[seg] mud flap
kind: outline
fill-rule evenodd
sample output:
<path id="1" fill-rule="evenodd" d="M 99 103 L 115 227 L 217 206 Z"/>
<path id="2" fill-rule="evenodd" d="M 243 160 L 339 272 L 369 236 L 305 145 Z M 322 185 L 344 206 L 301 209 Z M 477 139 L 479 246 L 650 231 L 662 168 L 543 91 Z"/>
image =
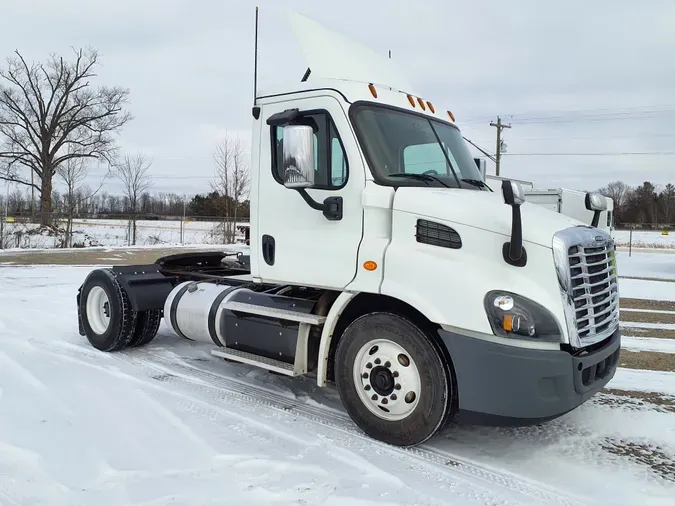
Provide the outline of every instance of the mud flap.
<path id="1" fill-rule="evenodd" d="M 163 309 L 165 301 L 171 291 L 179 280 L 173 276 L 166 276 L 160 271 L 161 267 L 157 264 L 149 264 L 147 265 L 115 266 L 111 269 L 116 278 L 128 296 L 132 309 L 137 312 L 152 310 L 159 310 Z"/>

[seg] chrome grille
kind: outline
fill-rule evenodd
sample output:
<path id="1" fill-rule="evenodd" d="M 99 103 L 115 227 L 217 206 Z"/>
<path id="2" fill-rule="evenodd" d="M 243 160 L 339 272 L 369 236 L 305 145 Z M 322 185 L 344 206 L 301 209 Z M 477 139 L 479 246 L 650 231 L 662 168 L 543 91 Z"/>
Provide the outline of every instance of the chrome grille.
<path id="1" fill-rule="evenodd" d="M 581 340 L 604 332 L 612 326 L 618 313 L 618 289 L 616 272 L 614 262 L 614 245 L 611 243 L 598 247 L 571 246 L 568 251 L 572 294 L 575 310 L 575 322 L 578 335 Z"/>
<path id="2" fill-rule="evenodd" d="M 574 227 L 557 233 L 554 237 L 553 245 L 557 271 L 564 303 L 570 344 L 576 347 L 581 347 L 593 344 L 603 340 L 613 334 L 619 323 L 619 297 L 615 258 L 615 246 L 610 236 L 597 228 L 587 227 Z"/>

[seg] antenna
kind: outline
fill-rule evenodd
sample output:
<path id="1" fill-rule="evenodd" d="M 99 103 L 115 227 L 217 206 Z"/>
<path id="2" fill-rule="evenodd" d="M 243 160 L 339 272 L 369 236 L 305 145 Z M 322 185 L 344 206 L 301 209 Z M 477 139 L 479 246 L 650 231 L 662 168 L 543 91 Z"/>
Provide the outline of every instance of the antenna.
<path id="1" fill-rule="evenodd" d="M 255 32 L 254 55 L 254 71 L 253 95 L 253 99 L 254 106 L 257 102 L 257 78 L 258 56 L 258 17 L 259 9 L 256 5 L 255 14 Z"/>
<path id="2" fill-rule="evenodd" d="M 388 52 L 389 59 L 391 59 L 392 54 L 390 49 Z"/>

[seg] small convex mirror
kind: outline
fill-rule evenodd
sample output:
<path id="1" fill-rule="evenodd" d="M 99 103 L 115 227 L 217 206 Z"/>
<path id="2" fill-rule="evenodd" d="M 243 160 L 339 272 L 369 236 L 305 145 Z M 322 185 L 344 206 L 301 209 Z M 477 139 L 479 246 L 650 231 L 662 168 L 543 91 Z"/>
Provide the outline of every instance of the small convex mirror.
<path id="1" fill-rule="evenodd" d="M 593 211 L 605 211 L 607 208 L 607 200 L 603 194 L 595 192 L 588 192 L 585 197 L 585 205 L 588 210 Z"/>
<path id="2" fill-rule="evenodd" d="M 284 185 L 288 188 L 310 188 L 314 186 L 314 177 L 315 173 L 314 164 L 314 141 L 313 130 L 311 126 L 303 125 L 288 125 L 283 128 L 283 163 Z"/>
<path id="3" fill-rule="evenodd" d="M 504 200 L 507 205 L 514 206 L 518 206 L 522 205 L 525 201 L 525 196 L 523 188 L 521 184 L 516 181 L 510 180 L 504 180 L 502 184 L 502 192 Z"/>

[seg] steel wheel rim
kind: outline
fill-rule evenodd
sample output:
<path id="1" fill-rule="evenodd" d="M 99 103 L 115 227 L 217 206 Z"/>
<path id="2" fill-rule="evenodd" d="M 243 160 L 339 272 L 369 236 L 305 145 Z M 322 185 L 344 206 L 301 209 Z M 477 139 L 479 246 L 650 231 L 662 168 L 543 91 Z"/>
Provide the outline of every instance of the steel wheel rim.
<path id="1" fill-rule="evenodd" d="M 363 345 L 356 354 L 353 371 L 353 380 L 360 399 L 370 412 L 387 421 L 397 421 L 405 418 L 413 412 L 419 403 L 421 391 L 421 379 L 418 368 L 407 350 L 395 342 L 385 339 L 374 339 Z"/>
<path id="2" fill-rule="evenodd" d="M 99 286 L 95 286 L 90 291 L 88 295 L 86 304 L 87 320 L 93 332 L 99 335 L 104 334 L 107 330 L 110 324 L 110 303 L 107 294 L 103 288 Z"/>

